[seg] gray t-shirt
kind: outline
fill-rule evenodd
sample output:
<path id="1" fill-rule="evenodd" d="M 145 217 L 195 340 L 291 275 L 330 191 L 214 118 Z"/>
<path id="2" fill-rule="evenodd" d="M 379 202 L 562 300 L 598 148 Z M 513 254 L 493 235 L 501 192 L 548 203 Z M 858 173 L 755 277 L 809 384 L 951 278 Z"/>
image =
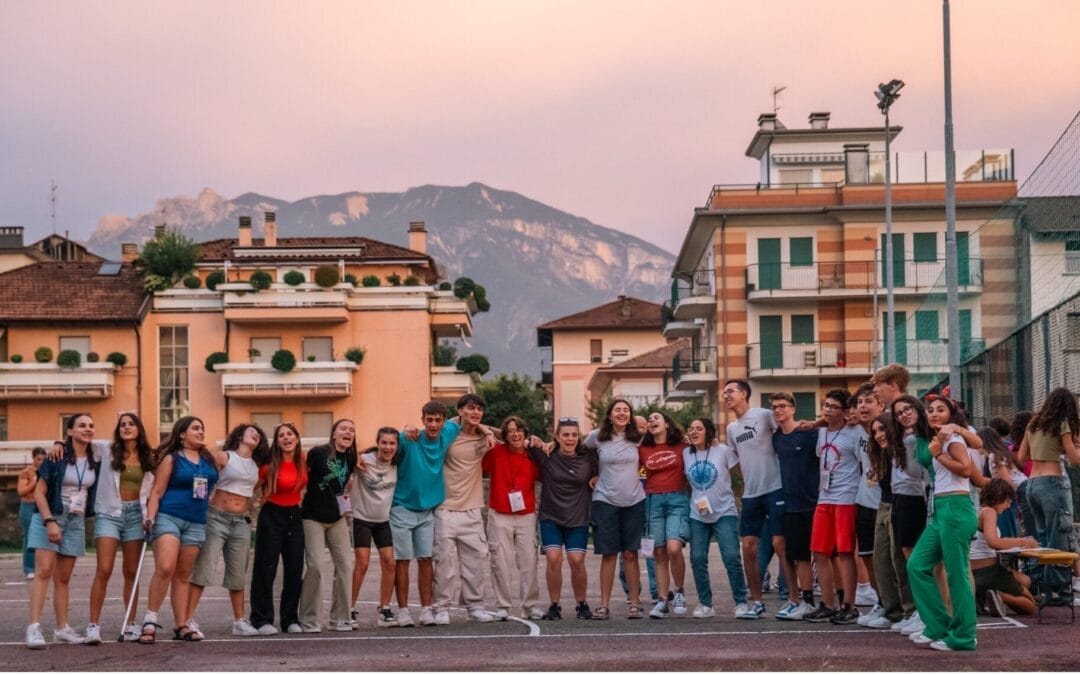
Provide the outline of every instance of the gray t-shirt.
<path id="1" fill-rule="evenodd" d="M 859 431 L 858 458 L 861 468 L 861 476 L 856 497 L 856 504 L 871 509 L 878 509 L 881 501 L 881 488 L 877 481 L 871 482 L 869 476 L 871 469 L 870 457 L 868 453 L 869 433 L 861 426 L 854 427 Z"/>
<path id="2" fill-rule="evenodd" d="M 893 460 L 891 472 L 891 489 L 894 495 L 916 496 L 925 497 L 925 486 L 928 481 L 928 475 L 924 468 L 919 464 L 916 455 L 916 437 L 912 434 L 906 434 L 903 440 L 905 449 L 906 469 L 901 469 Z"/>
<path id="3" fill-rule="evenodd" d="M 741 468 L 744 484 L 743 498 L 757 497 L 771 493 L 782 488 L 782 479 L 778 459 L 772 443 L 772 436 L 777 427 L 772 411 L 761 408 L 751 408 L 727 427 L 727 442 L 734 450 Z"/>
<path id="4" fill-rule="evenodd" d="M 859 440 L 861 428 L 845 426 L 837 431 L 830 431 L 826 428 L 819 429 L 818 450 L 821 479 L 818 504 L 854 505 L 862 473 L 858 455 Z"/>
<path id="5" fill-rule="evenodd" d="M 683 450 L 684 470 L 691 488 L 690 507 L 690 519 L 705 523 L 715 523 L 721 516 L 738 516 L 731 484 L 730 469 L 739 463 L 739 459 L 728 445 L 718 444 L 704 451 L 695 451 L 693 447 L 687 447 Z"/>
<path id="6" fill-rule="evenodd" d="M 599 465 L 599 479 L 593 493 L 593 501 L 600 501 L 618 507 L 626 507 L 631 506 L 645 499 L 645 493 L 639 477 L 638 469 L 640 460 L 637 445 L 627 440 L 620 434 L 613 434 L 612 440 L 602 441 L 598 440 L 599 430 L 593 430 L 584 438 L 583 445 L 587 448 L 595 449 L 598 455 Z"/>
<path id="7" fill-rule="evenodd" d="M 350 498 L 353 517 L 367 522 L 378 523 L 387 522 L 397 482 L 397 467 L 391 463 L 382 464 L 375 453 L 365 453 L 358 458 L 358 463 L 364 463 L 368 469 L 364 473 L 356 472 L 350 491 Z"/>

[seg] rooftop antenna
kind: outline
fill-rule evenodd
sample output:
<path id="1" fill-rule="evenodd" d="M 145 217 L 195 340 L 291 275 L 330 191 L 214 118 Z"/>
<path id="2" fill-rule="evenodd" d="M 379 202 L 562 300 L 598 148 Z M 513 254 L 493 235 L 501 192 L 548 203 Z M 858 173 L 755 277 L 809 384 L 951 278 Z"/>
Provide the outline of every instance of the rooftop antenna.
<path id="1" fill-rule="evenodd" d="M 784 91 L 787 87 L 783 85 L 779 86 L 774 86 L 772 89 L 773 114 L 777 114 L 780 108 L 777 103 L 779 94 Z"/>
<path id="2" fill-rule="evenodd" d="M 50 200 L 51 210 L 52 232 L 55 236 L 57 232 L 56 227 L 56 192 L 58 188 L 54 180 L 50 179 L 51 184 L 49 202 Z"/>

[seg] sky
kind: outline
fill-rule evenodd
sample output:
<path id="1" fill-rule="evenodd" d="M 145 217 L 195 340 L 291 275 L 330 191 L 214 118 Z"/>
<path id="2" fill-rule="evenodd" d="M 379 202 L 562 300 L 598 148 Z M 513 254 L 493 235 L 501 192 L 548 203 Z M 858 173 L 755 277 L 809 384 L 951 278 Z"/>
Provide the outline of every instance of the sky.
<path id="1" fill-rule="evenodd" d="M 831 111 L 833 127 L 882 124 L 873 93 L 878 83 L 897 77 L 907 82 L 891 118 L 905 129 L 893 146 L 900 152 L 943 148 L 942 8 L 940 0 L 772 0 L 766 4 L 741 1 L 532 0 L 289 2 L 223 0 L 218 2 L 2 0 L 0 12 L 0 225 L 23 225 L 29 242 L 51 232 L 50 181 L 57 182 L 56 229 L 84 240 L 102 215 L 147 213 L 158 198 L 196 194 L 206 186 L 230 198 L 250 191 L 288 200 L 349 191 L 400 191 L 423 184 L 462 185 L 475 181 L 516 192 L 677 252 L 696 206 L 702 206 L 713 184 L 756 182 L 757 164 L 744 155 L 759 113 L 772 110 L 772 87 L 787 86 L 779 98 L 779 118 L 790 128 L 806 126 L 810 111 Z M 1079 109 L 1080 1 L 954 0 L 951 4 L 955 148 L 1015 148 L 1019 180 L 1029 175 Z"/>

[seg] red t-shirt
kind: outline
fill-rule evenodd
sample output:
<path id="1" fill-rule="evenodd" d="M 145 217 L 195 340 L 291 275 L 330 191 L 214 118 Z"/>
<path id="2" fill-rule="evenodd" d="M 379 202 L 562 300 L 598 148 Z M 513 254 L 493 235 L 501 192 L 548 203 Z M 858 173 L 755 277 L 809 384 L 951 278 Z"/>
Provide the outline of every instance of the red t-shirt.
<path id="1" fill-rule="evenodd" d="M 268 496 L 267 502 L 284 507 L 292 507 L 299 506 L 307 480 L 306 472 L 300 475 L 292 462 L 282 462 L 278 471 L 275 491 Z M 265 465 L 259 469 L 260 479 L 265 479 L 268 473 L 269 466 Z M 299 479 L 299 487 L 297 484 Z"/>
<path id="2" fill-rule="evenodd" d="M 487 453 L 483 460 L 483 471 L 490 476 L 489 495 L 489 507 L 498 513 L 516 515 L 534 514 L 536 505 L 535 492 L 535 484 L 539 479 L 539 470 L 524 451 L 520 453 L 514 453 L 504 444 L 498 444 Z M 521 492 L 525 506 L 524 510 L 512 511 L 508 494 L 514 490 Z"/>
<path id="3" fill-rule="evenodd" d="M 685 491 L 688 486 L 684 470 L 684 465 L 682 456 L 683 446 L 672 446 L 665 444 L 659 444 L 652 447 L 639 446 L 639 459 L 646 472 L 645 490 L 647 494 L 652 494 L 681 491 Z"/>

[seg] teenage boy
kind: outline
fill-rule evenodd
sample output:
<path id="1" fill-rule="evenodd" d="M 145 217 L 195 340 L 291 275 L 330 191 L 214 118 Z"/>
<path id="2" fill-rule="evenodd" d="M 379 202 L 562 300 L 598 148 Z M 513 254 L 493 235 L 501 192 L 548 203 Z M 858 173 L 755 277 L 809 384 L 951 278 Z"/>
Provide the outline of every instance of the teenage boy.
<path id="1" fill-rule="evenodd" d="M 733 379 L 725 383 L 723 397 L 726 407 L 737 417 L 727 428 L 727 442 L 735 451 L 741 467 L 744 483 L 740 529 L 744 572 L 751 596 L 751 603 L 748 607 L 740 603 L 735 609 L 735 617 L 743 619 L 761 619 L 765 613 L 760 572 L 757 565 L 759 537 L 767 523 L 772 536 L 772 543 L 783 570 L 787 568 L 783 523 L 785 508 L 780 466 L 771 440 L 778 425 L 770 410 L 749 407 L 751 388 L 747 380 Z"/>
<path id="2" fill-rule="evenodd" d="M 818 435 L 817 429 L 801 430 L 795 420 L 795 400 L 790 393 L 778 393 L 771 396 L 770 405 L 778 428 L 771 438 L 779 462 L 784 496 L 783 530 L 786 549 L 784 574 L 787 580 L 789 602 L 775 614 L 778 620 L 802 620 L 805 615 L 814 611 L 813 589 L 810 545 L 813 519 L 818 497 L 818 457 L 816 452 Z"/>
<path id="3" fill-rule="evenodd" d="M 808 621 L 841 624 L 853 624 L 860 615 L 853 605 L 856 577 L 854 560 L 856 507 L 855 500 L 861 475 L 858 453 L 859 429 L 846 424 L 846 411 L 849 393 L 840 389 L 828 391 L 822 406 L 826 427 L 818 430 L 817 454 L 819 458 L 819 494 L 812 527 L 811 547 L 822 593 L 821 602 L 818 609 L 803 618 Z M 834 550 L 837 554 L 840 580 L 835 579 L 831 560 Z M 838 581 L 840 590 L 835 589 Z"/>
<path id="4" fill-rule="evenodd" d="M 910 382 L 910 373 L 906 368 L 894 362 L 878 369 L 871 378 L 870 382 L 883 410 L 890 410 L 893 401 L 903 395 L 907 394 L 907 389 Z"/>
<path id="5" fill-rule="evenodd" d="M 855 605 L 872 605 L 872 609 L 859 617 L 858 623 L 865 626 L 872 620 L 883 615 L 883 610 L 878 598 L 878 585 L 873 563 L 876 518 L 881 503 L 882 489 L 877 478 L 873 475 L 868 449 L 872 421 L 884 411 L 870 382 L 866 382 L 859 386 L 849 403 L 849 409 L 853 410 L 859 434 L 858 456 L 860 464 L 861 474 L 856 500 L 856 525 L 857 553 L 868 582 L 857 584 Z"/>

